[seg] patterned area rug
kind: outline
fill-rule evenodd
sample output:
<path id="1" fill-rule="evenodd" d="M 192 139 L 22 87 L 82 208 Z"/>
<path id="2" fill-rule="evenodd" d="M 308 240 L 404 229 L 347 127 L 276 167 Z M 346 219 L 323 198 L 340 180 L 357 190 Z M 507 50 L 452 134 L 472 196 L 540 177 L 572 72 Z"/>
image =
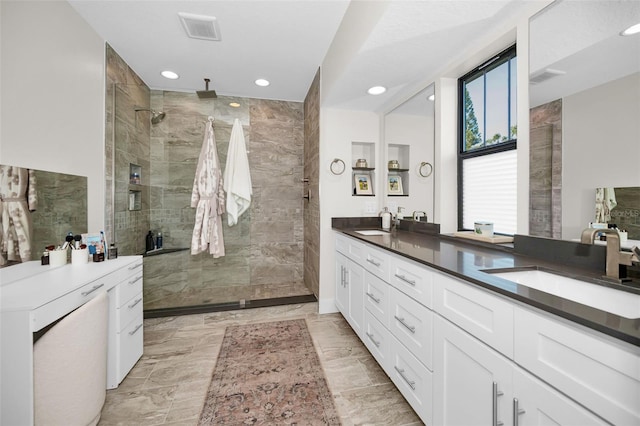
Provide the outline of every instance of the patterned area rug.
<path id="1" fill-rule="evenodd" d="M 289 320 L 274 322 L 227 327 L 212 379 L 200 418 L 199 425 L 219 424 L 232 425 L 340 425 L 339 418 L 305 320 Z"/>

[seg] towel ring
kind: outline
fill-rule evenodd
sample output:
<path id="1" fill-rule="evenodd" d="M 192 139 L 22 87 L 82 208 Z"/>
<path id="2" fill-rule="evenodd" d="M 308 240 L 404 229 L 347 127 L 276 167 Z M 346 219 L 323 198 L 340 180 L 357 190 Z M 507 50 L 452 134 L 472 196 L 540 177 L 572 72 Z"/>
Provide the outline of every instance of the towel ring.
<path id="1" fill-rule="evenodd" d="M 419 168 L 418 167 L 418 172 L 421 177 L 428 177 L 432 174 L 433 170 L 433 166 L 430 163 L 426 162 L 421 162 Z M 427 167 L 428 172 L 422 171 Z"/>
<path id="2" fill-rule="evenodd" d="M 344 161 L 338 158 L 336 158 L 331 162 L 330 167 L 331 172 L 335 175 L 340 175 L 344 172 L 346 167 Z"/>

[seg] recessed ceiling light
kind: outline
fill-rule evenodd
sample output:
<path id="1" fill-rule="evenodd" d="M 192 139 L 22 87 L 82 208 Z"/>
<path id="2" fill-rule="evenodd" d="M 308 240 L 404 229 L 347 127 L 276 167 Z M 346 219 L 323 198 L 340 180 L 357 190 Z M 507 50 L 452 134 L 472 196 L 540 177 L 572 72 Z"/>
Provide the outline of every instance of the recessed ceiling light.
<path id="1" fill-rule="evenodd" d="M 372 95 L 379 95 L 385 92 L 386 92 L 386 88 L 382 86 L 375 86 L 368 89 L 368 93 Z"/>
<path id="2" fill-rule="evenodd" d="M 264 79 L 257 79 L 256 81 L 255 79 L 255 84 L 259 86 L 265 87 L 270 85 L 270 83 L 268 80 Z"/>
<path id="3" fill-rule="evenodd" d="M 231 102 L 230 104 L 229 102 L 229 106 L 234 107 L 232 108 L 237 108 L 241 106 L 239 103 L 235 102 Z"/>
<path id="4" fill-rule="evenodd" d="M 428 100 L 430 101 L 434 101 L 435 99 L 435 94 L 430 94 L 432 95 L 428 96 Z"/>
<path id="5" fill-rule="evenodd" d="M 162 71 L 161 74 L 162 76 L 168 79 L 178 79 L 179 77 L 179 75 L 173 71 L 165 70 L 166 71 Z"/>
<path id="6" fill-rule="evenodd" d="M 640 33 L 640 23 L 639 23 L 629 27 L 621 32 L 620 35 L 625 36 L 627 36 L 635 34 Z"/>

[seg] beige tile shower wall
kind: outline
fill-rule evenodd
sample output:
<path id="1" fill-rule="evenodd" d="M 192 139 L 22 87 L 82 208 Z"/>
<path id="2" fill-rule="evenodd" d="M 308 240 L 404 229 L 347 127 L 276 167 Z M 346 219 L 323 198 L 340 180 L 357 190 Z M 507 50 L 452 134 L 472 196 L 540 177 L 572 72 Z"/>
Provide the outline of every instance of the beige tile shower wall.
<path id="1" fill-rule="evenodd" d="M 561 201 L 562 193 L 562 100 L 558 100 L 530 109 L 530 190 L 529 235 L 554 238 L 561 238 L 562 210 Z"/>
<path id="2" fill-rule="evenodd" d="M 225 167 L 229 140 L 234 119 L 238 118 L 243 126 L 251 170 L 253 197 L 251 206 L 235 226 L 229 228 L 223 215 L 223 228 L 226 255 L 216 260 L 209 254 L 190 255 L 189 251 L 145 258 L 145 309 L 153 309 L 216 303 L 299 294 L 303 276 L 302 160 L 303 144 L 303 116 L 302 103 L 227 97 L 220 96 L 216 99 L 199 99 L 195 93 L 151 91 L 151 109 L 166 112 L 165 120 L 151 127 L 150 167 L 151 171 L 151 230 L 163 232 L 164 248 L 189 248 L 194 224 L 195 210 L 190 207 L 190 198 L 197 161 L 203 141 L 205 124 L 208 116 L 214 116 L 214 131 L 221 168 Z M 240 108 L 229 107 L 230 102 L 240 103 Z"/>
<path id="3" fill-rule="evenodd" d="M 107 45 L 106 110 L 105 171 L 105 193 L 106 197 L 105 230 L 108 240 L 116 243 L 120 254 L 138 254 L 144 251 L 144 238 L 150 227 L 149 199 L 150 181 L 149 153 L 150 149 L 150 113 L 146 111 L 135 112 L 136 107 L 149 108 L 150 90 L 137 75 L 111 47 Z M 133 211 L 129 210 L 129 189 L 142 191 L 142 209 Z M 129 182 L 129 165 L 132 163 L 141 167 L 141 185 L 131 186 Z"/>
<path id="4" fill-rule="evenodd" d="M 304 102 L 304 177 L 310 181 L 302 187 L 304 191 L 311 190 L 310 201 L 304 201 L 304 284 L 319 298 L 319 268 L 320 252 L 319 248 L 320 240 L 319 196 L 319 96 L 320 70 L 318 70 Z"/>

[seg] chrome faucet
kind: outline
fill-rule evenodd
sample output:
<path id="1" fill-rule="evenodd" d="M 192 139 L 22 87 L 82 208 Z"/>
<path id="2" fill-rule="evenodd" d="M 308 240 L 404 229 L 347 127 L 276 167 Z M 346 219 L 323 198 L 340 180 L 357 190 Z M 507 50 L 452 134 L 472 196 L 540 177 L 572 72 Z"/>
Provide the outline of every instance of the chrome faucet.
<path id="1" fill-rule="evenodd" d="M 582 231 L 581 238 L 581 243 L 586 244 L 593 244 L 595 236 L 600 233 L 606 234 L 606 277 L 617 281 L 621 281 L 619 270 L 619 265 L 623 265 L 632 266 L 633 254 L 634 253 L 621 251 L 620 239 L 617 231 L 612 229 L 587 228 Z"/>

